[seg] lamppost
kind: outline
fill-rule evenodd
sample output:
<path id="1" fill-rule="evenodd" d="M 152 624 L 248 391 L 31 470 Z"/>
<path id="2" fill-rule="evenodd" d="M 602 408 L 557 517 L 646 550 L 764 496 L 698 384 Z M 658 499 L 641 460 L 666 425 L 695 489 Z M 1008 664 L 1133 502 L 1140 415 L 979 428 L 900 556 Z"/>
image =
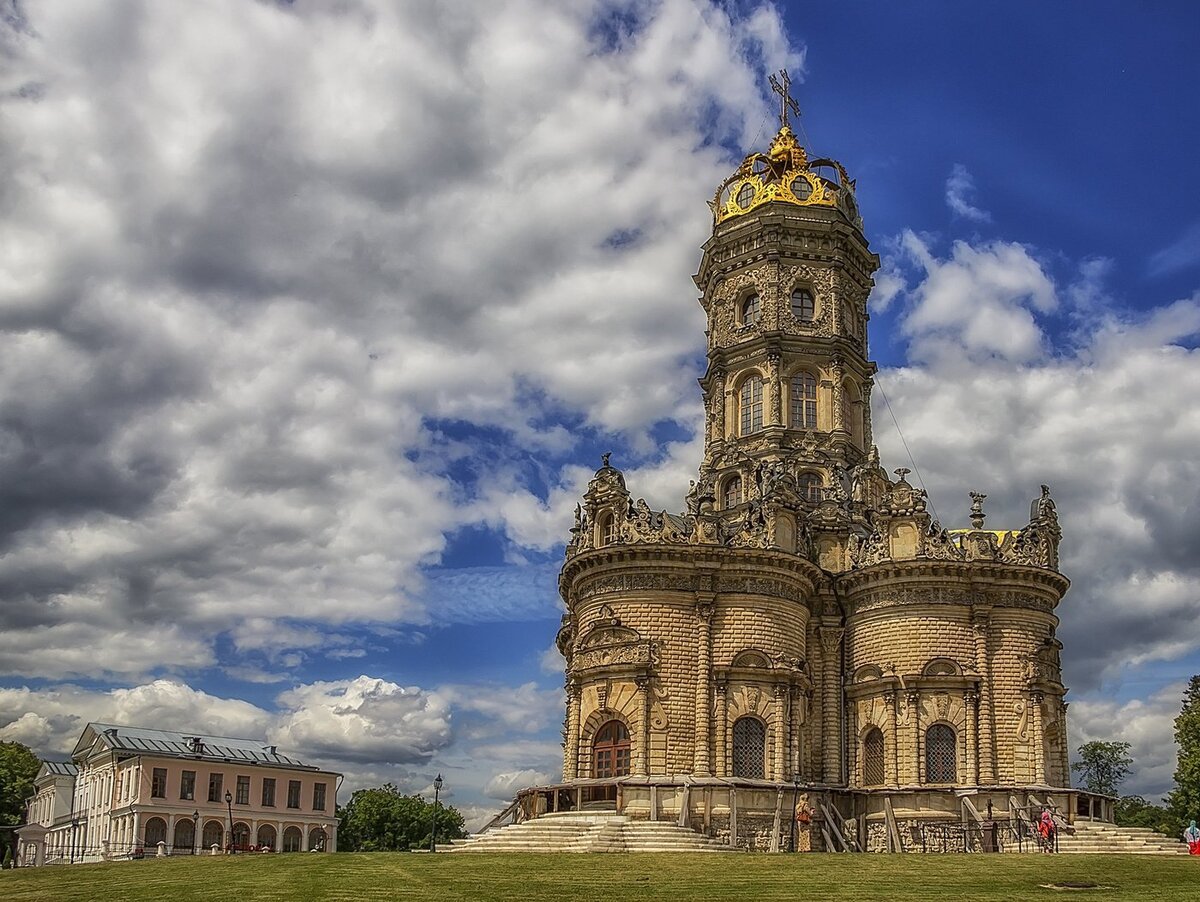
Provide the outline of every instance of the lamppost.
<path id="1" fill-rule="evenodd" d="M 439 772 L 433 783 L 435 791 L 435 803 L 433 811 L 433 818 L 431 828 L 431 833 L 430 852 L 436 851 L 436 836 L 437 818 L 440 790 L 443 784 L 443 779 Z"/>
<path id="2" fill-rule="evenodd" d="M 200 838 L 198 830 L 198 823 L 200 815 L 199 811 L 195 810 L 192 816 L 193 824 L 193 855 L 198 854 L 197 850 Z"/>
<path id="3" fill-rule="evenodd" d="M 229 848 L 230 854 L 235 854 L 232 813 L 232 801 L 233 797 L 230 791 L 226 790 L 224 798 L 227 804 L 229 820 Z"/>

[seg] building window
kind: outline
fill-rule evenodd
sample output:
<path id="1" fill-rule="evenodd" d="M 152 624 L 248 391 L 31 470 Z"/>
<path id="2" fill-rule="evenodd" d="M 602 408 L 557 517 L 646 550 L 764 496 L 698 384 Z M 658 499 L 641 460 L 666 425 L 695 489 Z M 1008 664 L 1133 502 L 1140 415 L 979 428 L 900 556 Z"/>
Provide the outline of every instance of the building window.
<path id="1" fill-rule="evenodd" d="M 737 777 L 765 779 L 765 725 L 756 717 L 742 717 L 735 721 L 733 728 L 733 776 Z"/>
<path id="2" fill-rule="evenodd" d="M 301 789 L 301 782 L 297 780 L 291 780 L 288 785 L 287 808 L 300 809 Z"/>
<path id="3" fill-rule="evenodd" d="M 621 721 L 613 720 L 607 722 L 597 731 L 593 745 L 594 774 L 596 778 L 616 777 L 628 775 L 630 771 L 631 755 L 631 742 L 627 727 Z"/>
<path id="4" fill-rule="evenodd" d="M 813 293 L 805 288 L 796 288 L 791 295 L 791 309 L 793 317 L 797 320 L 803 322 L 812 322 L 815 317 L 815 303 Z"/>
<path id="5" fill-rule="evenodd" d="M 796 429 L 815 429 L 817 425 L 817 385 L 816 378 L 810 373 L 801 373 L 794 376 L 791 381 L 790 416 L 791 428 Z"/>
<path id="6" fill-rule="evenodd" d="M 610 512 L 604 512 L 599 516 L 597 525 L 598 535 L 598 545 L 603 546 L 613 544 L 616 539 L 616 521 L 614 515 Z"/>
<path id="7" fill-rule="evenodd" d="M 881 730 L 873 727 L 867 734 L 863 742 L 863 783 L 867 786 L 879 786 L 885 782 L 884 756 L 884 738 Z"/>
<path id="8" fill-rule="evenodd" d="M 748 208 L 754 199 L 755 193 L 754 187 L 750 182 L 745 182 L 737 194 L 737 204 L 743 209 Z"/>
<path id="9" fill-rule="evenodd" d="M 180 800 L 194 800 L 196 772 L 186 770 L 182 772 L 181 781 Z"/>
<path id="10" fill-rule="evenodd" d="M 804 473 L 799 476 L 798 480 L 801 497 L 807 502 L 816 504 L 821 502 L 823 493 L 822 488 L 822 481 L 819 475 L 811 473 Z"/>
<path id="11" fill-rule="evenodd" d="M 849 303 L 844 303 L 842 307 L 842 315 L 845 331 L 850 335 L 854 337 L 858 337 L 857 319 Z"/>
<path id="12" fill-rule="evenodd" d="M 746 379 L 741 388 L 740 397 L 740 435 L 748 435 L 763 430 L 763 379 L 755 374 Z"/>
<path id="13" fill-rule="evenodd" d="M 313 810 L 317 811 L 321 811 L 325 810 L 326 804 L 326 784 L 322 783 L 316 783 L 313 789 Z"/>
<path id="14" fill-rule="evenodd" d="M 248 805 L 250 797 L 250 776 L 237 776 L 235 802 L 240 805 Z"/>
<path id="15" fill-rule="evenodd" d="M 748 296 L 743 302 L 741 306 L 741 325 L 746 326 L 756 325 L 759 322 L 761 310 L 761 304 L 759 295 L 755 293 Z"/>
<path id="16" fill-rule="evenodd" d="M 225 828 L 222 822 L 215 820 L 210 820 L 205 823 L 202 834 L 202 844 L 205 849 L 210 849 L 214 846 L 221 847 L 224 843 L 224 834 Z"/>
<path id="17" fill-rule="evenodd" d="M 953 783 L 957 781 L 956 751 L 956 735 L 952 728 L 943 724 L 936 724 L 928 729 L 925 739 L 926 777 L 926 783 Z"/>
<path id="18" fill-rule="evenodd" d="M 167 769 L 163 768 L 153 768 L 152 775 L 152 779 L 151 796 L 155 798 L 166 798 Z"/>
<path id="19" fill-rule="evenodd" d="M 276 780 L 273 778 L 264 778 L 262 789 L 262 807 L 275 807 L 275 802 Z"/>
<path id="20" fill-rule="evenodd" d="M 740 476 L 735 475 L 728 479 L 724 485 L 723 498 L 723 509 L 727 510 L 731 509 L 741 503 L 742 497 L 742 482 Z"/>
<path id="21" fill-rule="evenodd" d="M 219 773 L 210 773 L 208 796 L 208 802 L 223 802 L 222 794 L 223 782 L 223 776 Z"/>

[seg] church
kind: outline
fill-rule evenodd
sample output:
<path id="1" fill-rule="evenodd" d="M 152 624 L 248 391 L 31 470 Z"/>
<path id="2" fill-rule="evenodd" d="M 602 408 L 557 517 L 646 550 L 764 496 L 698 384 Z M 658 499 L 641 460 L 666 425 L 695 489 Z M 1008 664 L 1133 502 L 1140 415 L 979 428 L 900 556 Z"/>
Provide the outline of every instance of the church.
<path id="1" fill-rule="evenodd" d="M 955 824 L 965 827 L 994 817 L 1015 824 L 1046 804 L 1065 822 L 1078 814 L 1111 820 L 1111 801 L 1070 789 L 1066 714 L 1055 610 L 1070 585 L 1058 567 L 1059 522 L 1046 485 L 1032 502 L 1029 522 L 1004 529 L 985 528 L 984 493 L 963 500 L 970 528 L 945 528 L 903 467 L 887 472 L 873 443 L 870 405 L 875 368 L 868 351 L 868 299 L 880 261 L 865 238 L 853 179 L 836 159 L 811 158 L 789 126 L 794 107 L 782 72 L 779 128 L 765 152 L 751 153 L 714 193 L 711 238 L 703 245 L 695 281 L 707 319 L 707 369 L 700 381 L 705 417 L 704 455 L 681 512 L 655 511 L 633 494 L 607 454 L 576 511 L 558 586 L 567 607 L 556 642 L 565 660 L 566 696 L 562 784 L 523 791 L 512 809 L 519 820 L 565 811 L 614 809 L 632 818 L 673 821 L 735 849 L 906 849 Z M 953 843 L 969 842 L 969 831 L 955 829 Z"/>

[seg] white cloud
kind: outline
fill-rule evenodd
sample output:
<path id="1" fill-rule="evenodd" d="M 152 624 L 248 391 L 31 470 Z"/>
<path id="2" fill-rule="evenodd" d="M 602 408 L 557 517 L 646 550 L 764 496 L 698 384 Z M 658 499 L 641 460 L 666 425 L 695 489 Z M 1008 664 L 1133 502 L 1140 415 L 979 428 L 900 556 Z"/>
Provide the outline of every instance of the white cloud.
<path id="1" fill-rule="evenodd" d="M 963 164 L 956 163 L 947 179 L 945 187 L 945 200 L 950 209 L 957 215 L 975 222 L 991 222 L 990 213 L 973 205 L 972 200 L 975 190 L 974 178 Z"/>
<path id="2" fill-rule="evenodd" d="M 767 111 L 761 92 L 761 62 L 802 69 L 773 6 L 736 13 L 704 0 L 664 0 L 654 5 L 461 2 L 443 16 L 418 3 L 272 4 L 160 2 L 115 19 L 105 4 L 57 0 L 15 14 L 2 26 L 9 55 L 2 162 L 9 177 L 0 241 L 0 393 L 10 399 L 0 431 L 0 671 L 42 678 L 119 676 L 124 679 L 212 664 L 221 634 L 235 638 L 222 663 L 256 672 L 303 665 L 347 624 L 444 622 L 423 596 L 422 570 L 440 559 L 448 534 L 472 522 L 494 525 L 518 548 L 545 550 L 562 539 L 581 474 L 546 463 L 548 495 L 535 488 L 511 449 L 561 458 L 585 435 L 616 433 L 652 457 L 648 429 L 665 418 L 690 427 L 696 391 L 687 362 L 702 348 L 703 314 L 690 298 L 688 272 L 709 223 L 699 199 L 730 169 L 720 142 L 747 144 Z M 488 440 L 448 437 L 444 422 L 488 431 Z M 458 465 L 480 473 L 477 487 L 449 474 Z M 355 654 L 349 639 L 332 653 Z"/>
<path id="3" fill-rule="evenodd" d="M 530 786 L 545 785 L 553 780 L 552 775 L 536 770 L 526 769 L 519 771 L 495 774 L 483 788 L 483 794 L 490 798 L 505 801 L 513 799 L 519 790 Z"/>

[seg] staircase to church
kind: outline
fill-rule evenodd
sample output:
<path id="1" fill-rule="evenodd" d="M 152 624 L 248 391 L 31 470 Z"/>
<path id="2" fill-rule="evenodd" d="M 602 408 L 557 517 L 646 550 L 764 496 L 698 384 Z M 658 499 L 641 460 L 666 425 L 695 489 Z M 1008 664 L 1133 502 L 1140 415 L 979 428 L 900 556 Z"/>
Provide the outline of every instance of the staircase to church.
<path id="1" fill-rule="evenodd" d="M 1174 855 L 1187 854 L 1187 847 L 1181 842 L 1147 828 L 1119 826 L 1107 823 L 1079 821 L 1074 825 L 1076 833 L 1072 836 L 1062 832 L 1059 837 L 1058 848 L 1059 853 L 1128 854 Z"/>
<path id="2" fill-rule="evenodd" d="M 671 823 L 633 820 L 624 815 L 606 812 L 568 812 L 544 815 L 533 820 L 507 826 L 455 842 L 441 851 L 458 852 L 713 852 L 729 851 L 728 847 L 688 829 Z"/>

